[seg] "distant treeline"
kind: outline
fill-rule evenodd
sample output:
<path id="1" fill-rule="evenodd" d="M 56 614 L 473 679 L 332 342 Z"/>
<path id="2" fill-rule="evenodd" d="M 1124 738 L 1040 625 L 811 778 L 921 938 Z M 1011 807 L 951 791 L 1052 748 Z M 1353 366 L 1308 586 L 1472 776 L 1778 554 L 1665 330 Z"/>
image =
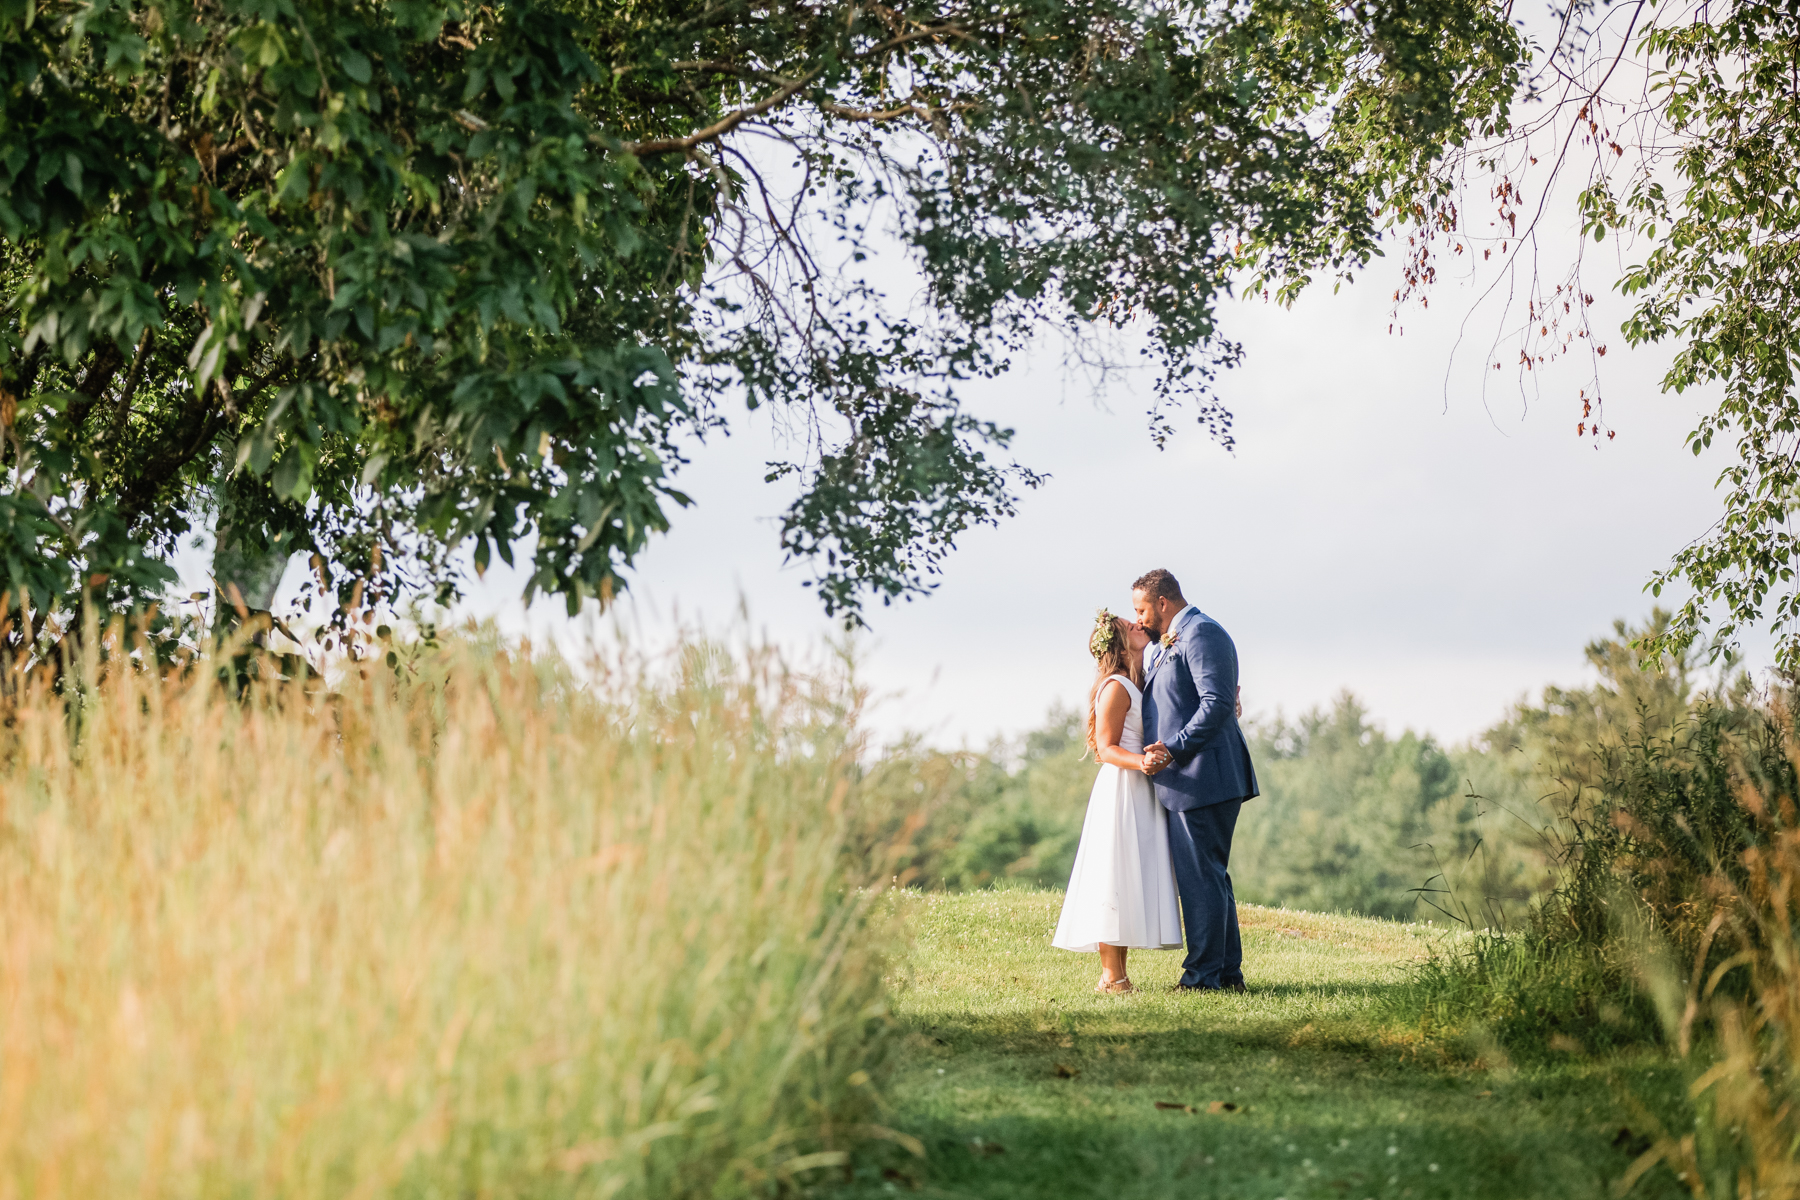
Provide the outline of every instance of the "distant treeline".
<path id="1" fill-rule="evenodd" d="M 1548 887 L 1557 839 L 1544 837 L 1559 817 L 1555 798 L 1596 783 L 1622 745 L 1641 734 L 1652 739 L 1676 736 L 1693 704 L 1721 687 L 1699 688 L 1697 659 L 1643 666 L 1631 642 L 1666 625 L 1668 615 L 1658 610 L 1642 629 L 1616 623 L 1613 635 L 1586 646 L 1598 682 L 1581 689 L 1546 688 L 1538 701 L 1516 703 L 1495 725 L 1467 744 L 1444 748 L 1428 735 L 1387 732 L 1352 692 L 1298 716 L 1245 719 L 1263 795 L 1243 808 L 1231 869 L 1240 901 L 1392 917 L 1431 917 L 1436 903 L 1480 924 L 1502 924 Z M 1085 753 L 1082 713 L 1059 707 L 1022 739 L 982 751 L 944 752 L 907 742 L 870 767 L 869 785 L 894 797 L 893 812 L 926 813 L 916 838 L 915 883 L 928 888 L 964 889 L 1011 884 L 1061 886 L 1067 882 L 1096 765 Z M 1748 684 L 1740 677 L 1727 686 L 1740 700 Z"/>

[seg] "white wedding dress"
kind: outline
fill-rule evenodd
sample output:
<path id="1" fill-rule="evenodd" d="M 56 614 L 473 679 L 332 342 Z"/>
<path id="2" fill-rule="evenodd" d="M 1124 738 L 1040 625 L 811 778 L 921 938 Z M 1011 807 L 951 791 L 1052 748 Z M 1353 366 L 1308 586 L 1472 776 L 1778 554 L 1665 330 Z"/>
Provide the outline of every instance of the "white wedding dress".
<path id="1" fill-rule="evenodd" d="M 1180 948 L 1183 943 L 1165 814 L 1155 798 L 1150 779 L 1141 772 L 1103 763 L 1093 787 L 1069 884 L 1052 945 L 1069 951 L 1094 953 L 1101 943 L 1132 948 Z M 1134 753 L 1143 751 L 1142 692 L 1125 677 L 1116 674 L 1102 684 L 1101 692 L 1115 680 L 1131 697 L 1120 740 L 1121 748 Z"/>

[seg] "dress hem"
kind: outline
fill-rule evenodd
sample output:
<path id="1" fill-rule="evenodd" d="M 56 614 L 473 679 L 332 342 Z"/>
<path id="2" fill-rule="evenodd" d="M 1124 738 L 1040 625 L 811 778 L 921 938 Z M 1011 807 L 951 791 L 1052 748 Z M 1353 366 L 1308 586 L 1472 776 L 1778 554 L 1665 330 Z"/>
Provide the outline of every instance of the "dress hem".
<path id="1" fill-rule="evenodd" d="M 1101 945 L 1130 950 L 1182 950 L 1185 944 L 1181 942 L 1150 944 L 1100 943 L 1096 942 L 1077 946 L 1070 946 L 1053 943 L 1053 948 L 1069 952 L 1090 954 L 1097 953 Z"/>

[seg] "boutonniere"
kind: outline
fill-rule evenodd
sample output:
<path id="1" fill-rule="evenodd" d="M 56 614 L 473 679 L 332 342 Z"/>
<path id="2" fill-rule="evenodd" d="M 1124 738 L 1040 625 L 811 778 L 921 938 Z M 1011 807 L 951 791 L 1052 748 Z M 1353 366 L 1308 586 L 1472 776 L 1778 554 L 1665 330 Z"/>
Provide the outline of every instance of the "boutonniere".
<path id="1" fill-rule="evenodd" d="M 1163 634 L 1160 640 L 1162 646 L 1168 649 L 1173 649 L 1177 644 L 1178 640 L 1178 636 L 1174 631 Z"/>

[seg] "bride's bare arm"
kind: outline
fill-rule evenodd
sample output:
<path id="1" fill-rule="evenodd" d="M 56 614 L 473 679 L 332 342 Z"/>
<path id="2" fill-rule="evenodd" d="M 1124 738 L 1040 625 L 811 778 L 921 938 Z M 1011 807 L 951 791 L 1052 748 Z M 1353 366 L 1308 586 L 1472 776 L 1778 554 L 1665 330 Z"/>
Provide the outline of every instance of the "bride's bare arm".
<path id="1" fill-rule="evenodd" d="M 1099 762 L 1133 770 L 1144 770 L 1144 755 L 1123 750 L 1119 743 L 1125 720 L 1130 708 L 1130 698 L 1122 684 L 1114 680 L 1105 684 L 1096 700 L 1096 758 Z"/>

